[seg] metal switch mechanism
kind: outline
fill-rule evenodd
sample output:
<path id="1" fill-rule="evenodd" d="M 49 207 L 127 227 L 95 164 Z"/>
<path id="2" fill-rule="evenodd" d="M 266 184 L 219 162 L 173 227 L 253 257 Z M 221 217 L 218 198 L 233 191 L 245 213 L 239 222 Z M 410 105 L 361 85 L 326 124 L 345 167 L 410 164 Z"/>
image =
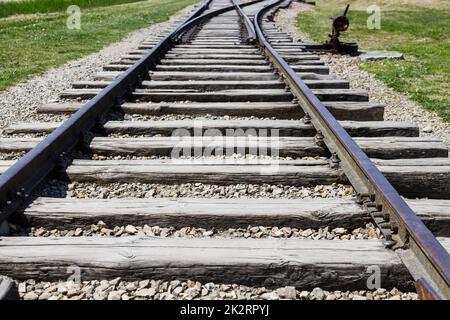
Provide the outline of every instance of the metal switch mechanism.
<path id="1" fill-rule="evenodd" d="M 350 25 L 350 22 L 347 16 L 348 11 L 350 6 L 348 3 L 343 14 L 338 15 L 331 17 L 332 21 L 332 32 L 333 33 L 329 34 L 330 39 L 327 44 L 331 45 L 332 49 L 331 49 L 333 53 L 337 53 L 355 55 L 358 51 L 358 47 L 356 43 L 344 43 L 340 42 L 339 37 L 341 33 L 347 31 Z"/>

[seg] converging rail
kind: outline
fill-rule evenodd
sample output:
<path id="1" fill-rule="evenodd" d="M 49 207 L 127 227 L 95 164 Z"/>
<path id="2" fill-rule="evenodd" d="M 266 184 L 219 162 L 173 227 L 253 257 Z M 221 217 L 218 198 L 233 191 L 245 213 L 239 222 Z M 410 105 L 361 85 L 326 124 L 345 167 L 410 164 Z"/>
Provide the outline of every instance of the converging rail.
<path id="1" fill-rule="evenodd" d="M 450 231 L 450 166 L 447 147 L 439 139 L 419 136 L 419 128 L 412 123 L 383 121 L 383 104 L 369 101 L 367 91 L 351 88 L 348 82 L 334 77 L 316 53 L 323 45 L 309 42 L 296 42 L 276 28 L 273 18 L 278 9 L 289 6 L 290 0 L 256 0 L 240 3 L 236 0 L 206 0 L 185 20 L 165 36 L 148 39 L 117 61 L 106 66 L 89 81 L 79 81 L 61 95 L 62 101 L 39 107 L 38 112 L 54 116 L 52 122 L 19 123 L 5 129 L 6 137 L 0 137 L 0 154 L 24 155 L 16 160 L 0 160 L 0 225 L 10 223 L 26 226 L 40 226 L 42 230 L 28 237 L 0 237 L 0 273 L 17 279 L 60 280 L 66 275 L 68 266 L 78 265 L 85 279 L 105 279 L 117 277 L 134 280 L 144 277 L 152 278 L 226 282 L 273 287 L 277 285 L 329 289 L 366 289 L 367 268 L 379 267 L 384 285 L 409 289 L 414 282 L 420 299 L 450 299 L 450 293 Z M 355 229 L 368 223 L 376 224 L 375 239 L 351 240 L 342 228 Z M 159 236 L 158 229 L 165 228 L 206 228 L 200 237 Z M 336 234 L 317 241 L 306 228 L 337 228 Z M 82 228 L 99 222 L 103 225 L 85 233 Z M 248 228 L 241 236 L 229 237 L 237 228 Z M 77 229 L 61 237 L 59 228 Z M 156 292 L 148 293 L 140 297 L 157 297 Z M 108 229 L 104 225 L 117 227 L 119 231 Z M 316 197 L 317 189 L 327 191 Z"/>

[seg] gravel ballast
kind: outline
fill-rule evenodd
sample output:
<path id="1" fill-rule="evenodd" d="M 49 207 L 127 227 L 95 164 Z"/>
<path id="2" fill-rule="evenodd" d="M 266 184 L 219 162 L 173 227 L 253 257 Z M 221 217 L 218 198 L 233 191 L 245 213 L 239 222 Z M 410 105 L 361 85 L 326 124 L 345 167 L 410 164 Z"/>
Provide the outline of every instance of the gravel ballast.
<path id="1" fill-rule="evenodd" d="M 20 229 L 14 225 L 10 225 L 10 228 L 15 235 L 28 235 L 34 237 L 78 237 L 82 236 L 119 237 L 133 236 L 171 238 L 250 238 L 254 239 L 271 238 L 286 238 L 299 239 L 322 240 L 353 240 L 382 239 L 383 237 L 380 230 L 371 223 L 369 223 L 362 227 L 351 230 L 343 228 L 335 228 L 303 229 L 286 227 L 249 226 L 246 228 L 210 229 L 191 227 L 185 227 L 181 228 L 152 226 L 147 225 L 141 226 L 130 225 L 109 227 L 102 220 L 97 224 L 71 230 L 63 229 L 54 229 L 50 230 L 44 227 L 34 227 L 29 230 Z"/>
<path id="2" fill-rule="evenodd" d="M 240 184 L 222 185 L 195 183 L 188 183 L 175 185 L 159 184 L 129 183 L 113 183 L 105 185 L 93 183 L 85 183 L 75 182 L 68 184 L 62 181 L 54 180 L 49 180 L 43 186 L 35 195 L 45 197 L 92 199 L 131 198 L 192 197 L 217 198 L 302 198 L 310 197 L 321 198 L 355 196 L 352 186 L 338 184 L 326 185 L 319 185 L 312 187 L 297 187 L 288 185 L 252 184 Z"/>
<path id="3" fill-rule="evenodd" d="M 176 114 L 154 115 L 125 114 L 124 120 L 129 121 L 141 121 L 148 120 L 161 121 L 184 120 L 194 120 L 198 121 L 215 120 L 277 120 L 277 117 L 271 117 L 241 116 L 219 115 L 204 114 L 200 116 L 193 114 L 194 115 L 186 114 Z M 290 120 L 296 120 L 301 121 L 301 118 L 295 119 L 291 118 Z"/>
<path id="4" fill-rule="evenodd" d="M 54 282 L 38 282 L 32 279 L 23 282 L 19 282 L 18 286 L 21 299 L 26 300 L 238 300 L 350 300 L 417 300 L 417 294 L 412 292 L 402 292 L 395 288 L 389 289 L 379 288 L 375 290 L 351 291 L 328 291 L 318 288 L 308 291 L 293 287 L 283 287 L 273 290 L 262 287 L 251 287 L 235 284 L 202 283 L 191 280 L 184 281 L 178 280 L 167 281 L 159 280 L 145 280 L 130 282 L 118 278 L 111 280 L 106 280 Z"/>

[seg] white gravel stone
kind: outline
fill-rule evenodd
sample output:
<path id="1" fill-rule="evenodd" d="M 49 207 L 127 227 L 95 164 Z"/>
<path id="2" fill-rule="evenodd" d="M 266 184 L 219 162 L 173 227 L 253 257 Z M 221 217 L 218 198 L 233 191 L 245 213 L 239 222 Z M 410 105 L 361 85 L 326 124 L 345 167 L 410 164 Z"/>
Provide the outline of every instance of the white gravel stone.
<path id="1" fill-rule="evenodd" d="M 19 282 L 18 289 L 19 293 L 25 293 L 26 291 L 26 284 L 25 282 L 21 282 L 20 284 Z"/>
<path id="2" fill-rule="evenodd" d="M 25 300 L 36 300 L 40 297 L 34 292 L 32 291 L 27 293 L 23 296 L 24 301 Z"/>
<path id="3" fill-rule="evenodd" d="M 276 292 L 280 298 L 291 299 L 295 299 L 297 296 L 297 292 L 295 288 L 296 287 L 289 286 L 285 286 L 287 287 L 277 289 Z"/>
<path id="4" fill-rule="evenodd" d="M 147 298 L 152 297 L 155 295 L 156 291 L 156 289 L 152 288 L 147 288 L 143 289 L 140 289 L 136 291 L 135 295 L 138 297 L 143 297 Z"/>
<path id="5" fill-rule="evenodd" d="M 133 235 L 137 233 L 138 232 L 136 228 L 135 227 L 131 225 L 127 225 L 125 228 L 125 232 L 131 235 Z"/>
<path id="6" fill-rule="evenodd" d="M 431 133 L 433 132 L 433 128 L 431 126 L 427 126 L 423 128 L 423 132 L 426 133 Z"/>
<path id="7" fill-rule="evenodd" d="M 108 300 L 121 300 L 121 293 L 123 292 L 117 291 L 111 291 L 108 295 Z"/>
<path id="8" fill-rule="evenodd" d="M 93 295 L 93 299 L 98 301 L 105 300 L 106 298 L 106 294 L 103 292 L 95 292 Z"/>
<path id="9" fill-rule="evenodd" d="M 325 296 L 325 295 L 324 291 L 320 288 L 316 287 L 311 291 L 311 295 L 314 299 L 319 300 L 323 300 Z"/>
<path id="10" fill-rule="evenodd" d="M 51 298 L 52 296 L 52 294 L 48 292 L 44 292 L 39 296 L 39 300 L 47 300 Z"/>
<path id="11" fill-rule="evenodd" d="M 261 296 L 262 299 L 267 300 L 279 300 L 279 297 L 277 293 L 275 292 L 269 292 L 267 293 L 263 293 Z"/>

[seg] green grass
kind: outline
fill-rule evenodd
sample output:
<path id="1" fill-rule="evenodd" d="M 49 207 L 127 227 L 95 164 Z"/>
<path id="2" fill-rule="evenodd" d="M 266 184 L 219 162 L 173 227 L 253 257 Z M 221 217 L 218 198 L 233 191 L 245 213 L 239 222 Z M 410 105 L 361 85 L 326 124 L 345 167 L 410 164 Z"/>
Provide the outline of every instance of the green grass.
<path id="1" fill-rule="evenodd" d="M 58 66 L 70 61 L 98 51 L 106 45 L 119 41 L 131 31 L 167 20 L 172 15 L 186 6 L 197 2 L 197 0 L 153 0 L 124 5 L 84 10 L 81 17 L 81 30 L 68 30 L 66 26 L 67 13 L 57 13 L 46 15 L 36 15 L 17 18 L 10 18 L 0 19 L 0 91 L 4 89 L 25 80 L 31 76 L 40 74 L 52 67 Z"/>
<path id="2" fill-rule="evenodd" d="M 410 98 L 429 110 L 437 112 L 446 122 L 450 122 L 450 100 L 449 95 L 450 89 L 450 41 L 448 29 L 450 22 L 450 12 L 446 9 L 417 7 L 412 5 L 392 6 L 382 11 L 381 30 L 369 30 L 366 26 L 366 20 L 369 15 L 360 4 L 355 10 L 350 6 L 349 16 L 351 24 L 349 29 L 341 39 L 348 41 L 356 41 L 362 50 L 393 50 L 402 52 L 405 56 L 406 60 L 391 60 L 360 62 L 360 68 L 372 73 L 389 86 L 400 92 L 408 94 Z M 344 5 L 322 1 L 318 1 L 317 8 L 309 12 L 300 14 L 297 19 L 299 29 L 309 34 L 313 40 L 324 41 L 330 31 L 330 22 L 328 18 L 342 10 Z"/>
<path id="3" fill-rule="evenodd" d="M 71 5 L 76 5 L 83 9 L 88 8 L 108 6 L 116 4 L 128 3 L 140 1 L 141 0 L 25 0 L 21 1 L 5 2 L 0 3 L 0 18 L 21 14 L 46 13 L 64 11 Z"/>

